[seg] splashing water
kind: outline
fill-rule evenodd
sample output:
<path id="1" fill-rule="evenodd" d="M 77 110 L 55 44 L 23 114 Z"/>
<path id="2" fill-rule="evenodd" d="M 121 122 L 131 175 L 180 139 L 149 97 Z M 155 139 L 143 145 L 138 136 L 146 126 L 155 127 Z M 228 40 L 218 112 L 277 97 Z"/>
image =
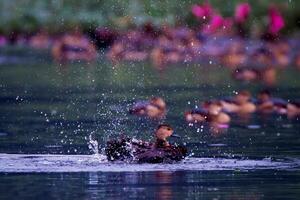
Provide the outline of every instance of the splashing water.
<path id="1" fill-rule="evenodd" d="M 94 172 L 126 172 L 149 171 L 201 171 L 224 170 L 229 170 L 233 171 L 240 170 L 262 170 L 266 169 L 287 170 L 298 170 L 300 165 L 299 159 L 294 159 L 274 160 L 269 158 L 258 160 L 230 159 L 228 158 L 198 158 L 194 157 L 185 159 L 181 162 L 170 164 L 144 164 L 121 162 L 109 162 L 106 160 L 104 155 L 99 154 L 99 157 L 94 155 L 59 155 L 51 154 L 53 155 L 39 154 L 0 154 L 0 172 Z"/>
<path id="2" fill-rule="evenodd" d="M 88 148 L 92 151 L 94 155 L 98 156 L 99 154 L 99 145 L 97 140 L 95 139 L 93 139 L 93 134 L 92 132 L 89 136 Z"/>

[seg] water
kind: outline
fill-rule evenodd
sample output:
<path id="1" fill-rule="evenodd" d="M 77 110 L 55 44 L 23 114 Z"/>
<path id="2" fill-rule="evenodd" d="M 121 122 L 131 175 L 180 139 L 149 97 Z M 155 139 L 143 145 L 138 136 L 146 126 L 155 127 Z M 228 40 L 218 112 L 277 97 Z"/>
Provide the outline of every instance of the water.
<path id="1" fill-rule="evenodd" d="M 0 199 L 54 199 L 131 199 L 135 198 L 182 199 L 197 199 L 201 198 L 214 199 L 298 199 L 300 195 L 300 169 L 299 165 L 300 147 L 300 127 L 298 119 L 288 119 L 284 116 L 274 115 L 268 117 L 255 115 L 251 116 L 247 119 L 241 119 L 235 116 L 230 127 L 222 132 L 211 131 L 208 126 L 190 126 L 183 121 L 183 112 L 192 108 L 198 103 L 204 100 L 232 95 L 236 91 L 246 88 L 256 94 L 263 86 L 259 84 L 242 84 L 231 80 L 229 71 L 219 66 L 173 65 L 161 72 L 157 71 L 147 63 L 125 63 L 112 67 L 110 63 L 100 58 L 96 63 L 90 65 L 79 63 L 62 66 L 50 62 L 46 54 L 36 57 L 37 54 L 10 50 L 5 54 L 18 55 L 13 62 L 0 62 Z M 127 108 L 137 99 L 146 99 L 153 95 L 165 97 L 168 107 L 168 116 L 163 122 L 170 123 L 181 138 L 171 141 L 184 144 L 189 148 L 191 155 L 186 161 L 172 165 L 139 165 L 132 163 L 108 163 L 102 155 L 105 141 L 123 134 L 146 140 L 151 140 L 153 130 L 159 122 L 142 119 L 127 115 Z M 300 81 L 296 70 L 290 68 L 279 72 L 278 83 L 272 90 L 275 96 L 290 99 L 300 99 Z M 96 150 L 99 145 L 98 155 L 93 155 Z"/>

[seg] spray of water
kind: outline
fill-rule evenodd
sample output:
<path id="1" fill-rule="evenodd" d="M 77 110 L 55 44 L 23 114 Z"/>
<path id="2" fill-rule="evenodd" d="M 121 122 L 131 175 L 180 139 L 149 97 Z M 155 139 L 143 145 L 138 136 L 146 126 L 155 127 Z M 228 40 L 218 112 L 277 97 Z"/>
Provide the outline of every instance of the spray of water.
<path id="1" fill-rule="evenodd" d="M 93 153 L 93 157 L 92 157 L 93 159 L 92 160 L 99 162 L 103 162 L 107 161 L 107 157 L 102 153 L 99 152 L 99 145 L 98 141 L 94 138 L 93 139 L 94 132 L 92 132 L 89 136 L 88 147 Z"/>
<path id="2" fill-rule="evenodd" d="M 93 139 L 93 134 L 92 132 L 89 136 L 89 140 L 88 145 L 89 149 L 94 153 L 94 155 L 98 156 L 99 154 L 99 145 L 97 140 L 95 139 Z"/>

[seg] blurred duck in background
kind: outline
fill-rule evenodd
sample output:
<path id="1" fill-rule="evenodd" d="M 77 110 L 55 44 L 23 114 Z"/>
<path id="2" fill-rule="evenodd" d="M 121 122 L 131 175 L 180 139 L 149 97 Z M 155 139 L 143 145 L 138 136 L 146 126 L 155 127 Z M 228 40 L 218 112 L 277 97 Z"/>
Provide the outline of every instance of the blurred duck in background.
<path id="1" fill-rule="evenodd" d="M 277 78 L 277 72 L 275 68 L 273 67 L 252 68 L 248 67 L 243 67 L 239 68 L 236 68 L 238 69 L 232 71 L 232 76 L 235 80 L 245 82 L 261 82 L 266 85 L 268 86 L 272 86 L 275 85 Z"/>
<path id="2" fill-rule="evenodd" d="M 79 28 L 74 28 L 76 29 L 72 32 L 63 36 L 56 41 L 55 42 L 52 48 L 52 54 L 55 60 L 62 63 L 71 61 L 81 61 L 90 62 L 95 60 L 96 58 L 97 53 L 94 45 L 90 42 L 88 38 L 83 35 Z"/>
<path id="3" fill-rule="evenodd" d="M 300 116 L 300 102 L 299 100 L 297 101 L 292 101 L 288 102 L 287 107 L 287 115 L 289 118 L 293 118 L 299 116 Z"/>
<path id="4" fill-rule="evenodd" d="M 30 47 L 37 49 L 47 49 L 51 46 L 52 42 L 52 40 L 49 35 L 47 31 L 43 30 L 38 31 L 36 34 L 31 37 L 30 38 L 28 42 Z"/>
<path id="5" fill-rule="evenodd" d="M 141 101 L 137 102 L 129 109 L 129 113 L 132 114 L 139 116 L 143 116 L 148 117 L 152 119 L 160 119 L 166 116 L 166 104 L 164 100 L 160 97 L 154 97 L 147 101 Z"/>
<path id="6" fill-rule="evenodd" d="M 274 102 L 272 101 L 271 94 L 268 90 L 264 90 L 260 91 L 257 97 L 257 101 L 256 103 L 257 107 L 257 111 L 261 113 L 267 114 L 268 113 L 273 113 L 274 111 Z"/>
<path id="7" fill-rule="evenodd" d="M 248 91 L 244 90 L 237 93 L 233 98 L 222 100 L 220 101 L 222 105 L 222 107 L 225 112 L 232 113 L 246 114 L 255 112 L 256 111 L 256 107 L 254 103 L 251 102 L 251 93 Z"/>
<path id="8" fill-rule="evenodd" d="M 230 116 L 224 112 L 223 112 L 222 108 L 222 104 L 218 101 L 205 101 L 201 106 L 201 108 L 194 109 L 190 111 L 185 112 L 185 120 L 189 123 L 200 123 L 207 122 L 221 125 L 224 124 L 229 124 L 231 120 Z"/>

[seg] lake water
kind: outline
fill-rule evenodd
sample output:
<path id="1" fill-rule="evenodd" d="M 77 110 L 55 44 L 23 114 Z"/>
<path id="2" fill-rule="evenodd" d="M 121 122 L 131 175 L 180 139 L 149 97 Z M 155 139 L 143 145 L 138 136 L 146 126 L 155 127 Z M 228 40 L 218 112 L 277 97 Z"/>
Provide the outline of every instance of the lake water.
<path id="1" fill-rule="evenodd" d="M 77 63 L 61 66 L 51 62 L 46 53 L 34 52 L 28 50 L 1 49 L 0 61 L 0 199 L 154 199 L 300 199 L 300 124 L 298 119 L 289 119 L 281 115 L 263 116 L 255 114 L 246 119 L 234 116 L 230 128 L 221 132 L 212 132 L 208 126 L 190 125 L 184 122 L 183 113 L 205 100 L 230 96 L 240 89 L 249 89 L 254 95 L 264 87 L 259 84 L 246 84 L 232 81 L 229 70 L 219 66 L 200 66 L 196 64 L 183 64 L 171 65 L 164 71 L 157 71 L 148 63 L 126 63 L 113 66 L 103 58 L 92 64 Z M 106 141 L 121 134 L 146 140 L 153 139 L 152 132 L 159 122 L 128 115 L 128 108 L 137 99 L 147 99 L 152 96 L 162 96 L 166 100 L 168 107 L 167 117 L 162 121 L 172 125 L 181 138 L 171 141 L 187 145 L 191 155 L 187 160 L 172 165 L 162 164 L 157 165 L 121 163 L 108 163 L 101 153 Z M 299 72 L 291 68 L 279 71 L 277 85 L 270 89 L 274 95 L 286 99 L 300 99 L 300 85 Z M 88 146 L 91 138 L 99 141 L 100 156 L 94 155 Z"/>

